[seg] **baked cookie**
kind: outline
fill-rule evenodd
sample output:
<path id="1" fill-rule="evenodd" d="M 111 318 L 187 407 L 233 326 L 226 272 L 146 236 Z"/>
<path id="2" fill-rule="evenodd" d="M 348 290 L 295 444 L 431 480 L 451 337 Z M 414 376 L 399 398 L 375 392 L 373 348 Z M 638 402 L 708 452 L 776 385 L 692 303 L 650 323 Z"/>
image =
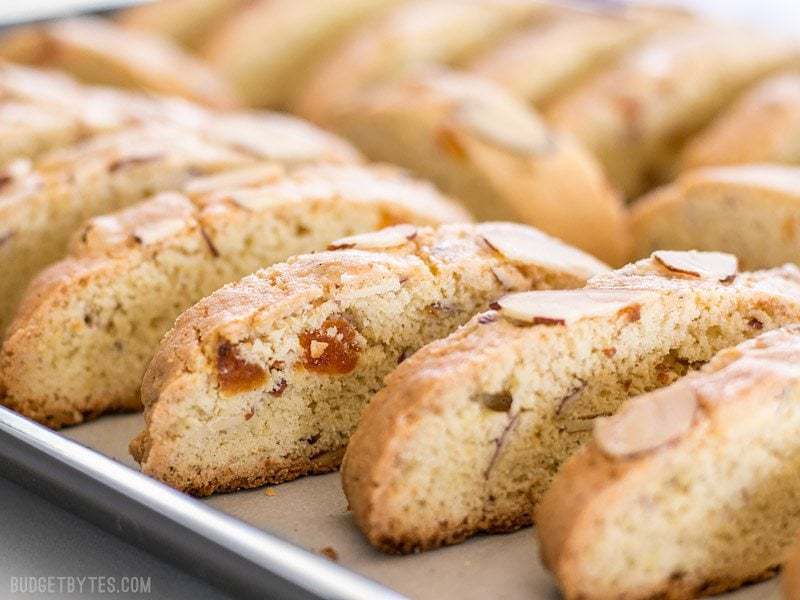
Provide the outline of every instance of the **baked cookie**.
<path id="1" fill-rule="evenodd" d="M 546 112 L 547 119 L 556 127 L 573 134 L 595 153 L 606 169 L 612 181 L 630 197 L 670 177 L 685 140 L 704 126 L 747 85 L 798 58 L 798 45 L 778 37 L 733 27 L 706 23 L 693 23 L 656 36 L 621 59 L 614 67 L 592 79 L 553 103 Z"/>
<path id="2" fill-rule="evenodd" d="M 84 131 L 81 121 L 73 115 L 47 106 L 11 101 L 0 102 L 0 169 L 15 159 L 36 157 L 53 148 L 62 146 L 79 141 Z"/>
<path id="3" fill-rule="evenodd" d="M 682 164 L 684 168 L 766 162 L 800 164 L 800 73 L 795 72 L 778 75 L 768 79 L 749 90 L 733 105 L 690 141 L 682 154 Z"/>
<path id="4" fill-rule="evenodd" d="M 148 31 L 171 39 L 189 49 L 195 50 L 203 46 L 208 37 L 226 20 L 248 4 L 251 0 L 167 0 L 135 6 L 121 11 L 116 16 L 117 22 L 126 27 Z"/>
<path id="5" fill-rule="evenodd" d="M 342 481 L 355 521 L 373 545 L 388 552 L 410 552 L 459 542 L 477 532 L 507 532 L 531 524 L 531 507 L 543 494 L 560 464 L 588 439 L 596 417 L 613 413 L 628 396 L 664 386 L 710 359 L 718 350 L 800 318 L 800 271 L 792 265 L 769 271 L 737 273 L 735 256 L 714 253 L 664 252 L 609 274 L 595 276 L 582 290 L 535 292 L 507 295 L 450 336 L 422 348 L 386 378 L 385 387 L 371 400 L 349 444 L 342 468 Z"/>
<path id="6" fill-rule="evenodd" d="M 613 4 L 595 11 L 583 10 L 565 10 L 507 38 L 501 43 L 476 57 L 466 65 L 470 71 L 493 80 L 535 105 L 542 106 L 610 65 L 624 52 L 653 32 L 684 20 L 687 16 L 680 11 L 657 8 Z"/>
<path id="7" fill-rule="evenodd" d="M 346 106 L 353 97 L 372 86 L 383 83 L 421 65 L 462 63 L 506 34 L 552 10 L 546 3 L 527 0 L 477 0 L 466 2 L 459 0 L 413 0 L 402 4 L 378 20 L 367 23 L 318 66 L 294 108 L 295 112 L 315 122 L 326 122 Z"/>
<path id="8" fill-rule="evenodd" d="M 210 64 L 230 81 L 248 105 L 290 108 L 318 63 L 332 51 L 352 29 L 366 22 L 380 11 L 400 2 L 400 0 L 337 0 L 333 2 L 320 2 L 316 0 L 260 0 L 242 10 L 215 31 L 203 51 Z"/>
<path id="9" fill-rule="evenodd" d="M 64 256 L 70 237 L 88 217 L 121 209 L 157 192 L 178 189 L 191 178 L 242 167 L 264 159 L 291 166 L 321 162 L 345 162 L 358 160 L 358 156 L 349 145 L 328 134 L 292 118 L 275 115 L 258 116 L 233 114 L 196 125 L 195 132 L 162 124 L 150 124 L 96 136 L 85 142 L 49 153 L 32 166 L 20 162 L 0 173 L 0 337 L 28 282 L 42 268 Z"/>
<path id="10" fill-rule="evenodd" d="M 390 168 L 333 166 L 308 167 L 284 178 L 276 165 L 266 165 L 190 181 L 184 194 L 168 193 L 118 213 L 92 219 L 78 234 L 69 257 L 45 270 L 33 281 L 4 342 L 0 371 L 6 390 L 5 405 L 52 427 L 74 424 L 108 411 L 140 409 L 139 388 L 146 366 L 164 333 L 183 310 L 228 282 L 299 253 L 324 249 L 329 242 L 345 235 L 377 229 L 392 223 L 436 224 L 468 220 L 467 213 L 427 184 L 410 179 L 403 173 Z"/>
<path id="11" fill-rule="evenodd" d="M 349 138 L 369 157 L 403 166 L 433 181 L 443 190 L 462 200 L 479 220 L 507 220 L 527 223 L 616 265 L 625 263 L 629 252 L 629 235 L 621 201 L 609 186 L 599 166 L 592 157 L 570 138 L 552 131 L 522 102 L 495 84 L 482 78 L 452 71 L 436 70 L 414 75 L 361 96 L 332 123 L 337 131 Z"/>
<path id="12" fill-rule="evenodd" d="M 706 367 L 664 389 L 629 400 L 615 416 L 597 420 L 590 442 L 563 466 L 535 513 L 542 558 L 556 576 L 565 599 L 652 598 L 689 599 L 716 594 L 773 576 L 800 527 L 800 476 L 800 326 L 794 325 L 764 334 L 718 354 Z"/>
<path id="13" fill-rule="evenodd" d="M 531 228 L 515 224 L 489 223 L 477 225 L 447 225 L 434 229 L 404 225 L 336 241 L 328 252 L 296 257 L 222 288 L 183 314 L 161 344 L 145 376 L 142 391 L 147 428 L 132 442 L 131 451 L 145 472 L 176 488 L 200 495 L 287 481 L 303 475 L 335 470 L 360 413 L 387 373 L 424 343 L 447 334 L 508 289 L 580 287 L 590 275 L 607 270 L 605 266 L 589 256 Z"/>
<path id="14" fill-rule="evenodd" d="M 48 24 L 13 29 L 0 40 L 0 57 L 19 63 L 62 69 L 87 82 L 119 86 L 181 96 L 215 108 L 233 108 L 241 103 L 232 88 L 206 65 L 168 40 L 157 35 L 121 27 L 108 20 L 87 17 L 52 22 Z"/>
<path id="15" fill-rule="evenodd" d="M 658 249 L 692 249 L 725 251 L 737 255 L 743 268 L 750 269 L 774 267 L 789 262 L 797 262 L 800 255 L 800 166 L 762 165 L 737 166 L 699 169 L 685 173 L 673 183 L 650 193 L 633 204 L 630 218 L 636 256 L 646 256 Z"/>

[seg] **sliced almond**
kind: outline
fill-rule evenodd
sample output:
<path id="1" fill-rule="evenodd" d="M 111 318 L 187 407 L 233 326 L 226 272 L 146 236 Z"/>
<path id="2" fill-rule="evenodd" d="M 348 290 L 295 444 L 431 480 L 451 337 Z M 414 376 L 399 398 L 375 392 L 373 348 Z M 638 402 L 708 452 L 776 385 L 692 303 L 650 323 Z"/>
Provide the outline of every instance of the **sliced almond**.
<path id="1" fill-rule="evenodd" d="M 136 227 L 133 232 L 133 236 L 136 241 L 144 245 L 152 244 L 160 241 L 172 236 L 187 227 L 187 220 L 179 218 L 167 218 Z"/>
<path id="2" fill-rule="evenodd" d="M 588 278 L 595 274 L 609 270 L 606 265 L 587 254 L 533 228 L 510 223 L 486 223 L 478 226 L 478 231 L 489 246 L 513 263 L 539 266 L 556 270 L 565 270 L 583 278 Z"/>
<path id="3" fill-rule="evenodd" d="M 658 448 L 681 437 L 691 428 L 698 406 L 698 402 L 693 389 L 687 385 L 679 383 L 669 387 L 632 399 L 615 416 L 596 419 L 593 436 L 601 450 L 607 455 L 620 458 L 633 457 Z"/>
<path id="4" fill-rule="evenodd" d="M 693 250 L 690 251 L 657 251 L 652 254 L 652 258 L 668 270 L 686 275 L 707 279 L 716 279 L 720 281 L 730 281 L 736 276 L 738 269 L 738 260 L 734 255 L 717 252 L 701 252 Z"/>
<path id="5" fill-rule="evenodd" d="M 548 325 L 565 325 L 589 317 L 612 315 L 636 306 L 652 294 L 645 291 L 616 289 L 581 289 L 579 290 L 561 290 L 524 292 L 508 295 L 500 299 L 496 304 L 501 314 L 505 317 L 528 323 Z"/>
<path id="6" fill-rule="evenodd" d="M 551 137 L 545 124 L 535 116 L 533 112 L 524 105 L 513 101 L 506 102 L 498 98 L 491 98 L 486 101 L 471 99 L 462 102 L 455 111 L 455 119 L 471 133 L 482 140 L 520 155 L 536 155 L 547 151 L 551 143 Z"/>
<path id="7" fill-rule="evenodd" d="M 337 240 L 327 247 L 331 250 L 350 248 L 373 250 L 371 249 L 385 249 L 398 247 L 407 243 L 415 237 L 417 233 L 416 227 L 406 224 L 380 229 L 382 230 L 351 236 Z"/>
<path id="8" fill-rule="evenodd" d="M 278 179 L 285 171 L 279 164 L 261 164 L 255 167 L 239 169 L 210 176 L 194 178 L 185 185 L 184 191 L 188 194 L 193 196 L 218 191 L 223 191 L 244 188 L 248 188 L 271 183 Z"/>

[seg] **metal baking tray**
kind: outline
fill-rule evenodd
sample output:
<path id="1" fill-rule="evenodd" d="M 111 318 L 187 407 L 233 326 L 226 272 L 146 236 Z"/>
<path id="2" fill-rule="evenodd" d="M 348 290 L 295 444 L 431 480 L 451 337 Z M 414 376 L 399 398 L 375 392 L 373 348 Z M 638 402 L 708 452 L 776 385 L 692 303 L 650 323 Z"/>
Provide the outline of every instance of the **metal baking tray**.
<path id="1" fill-rule="evenodd" d="M 118 536 L 239 597 L 370 599 L 405 597 L 436 600 L 444 598 L 475 599 L 558 598 L 557 589 L 539 561 L 535 540 L 530 528 L 512 534 L 479 536 L 460 545 L 408 556 L 388 556 L 369 547 L 351 520 L 338 473 L 305 478 L 270 488 L 219 495 L 201 500 L 193 499 L 141 474 L 127 451 L 128 441 L 143 427 L 142 415 L 110 416 L 56 433 L 0 407 L 0 475 L 7 476 Z M 729 595 L 737 600 L 779 600 L 778 582 L 773 580 Z M 337 563 L 323 556 L 323 551 L 337 555 Z"/>

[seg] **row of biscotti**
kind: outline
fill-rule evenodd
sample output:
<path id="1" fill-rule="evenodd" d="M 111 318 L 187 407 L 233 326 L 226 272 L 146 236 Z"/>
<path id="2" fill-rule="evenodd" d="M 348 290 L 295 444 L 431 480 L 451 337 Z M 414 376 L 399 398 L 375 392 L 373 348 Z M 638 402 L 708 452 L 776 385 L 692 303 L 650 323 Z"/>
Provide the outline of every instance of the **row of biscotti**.
<path id="1" fill-rule="evenodd" d="M 505 296 L 450 335 L 433 343 L 497 293 L 497 267 L 541 260 L 542 245 L 520 243 L 530 234 L 498 225 L 483 225 L 477 240 L 473 228 L 445 228 L 437 232 L 402 227 L 342 240 L 332 252 L 293 259 L 218 291 L 182 315 L 157 352 L 143 381 L 146 427 L 131 447 L 144 472 L 197 495 L 239 489 L 334 469 L 344 453 L 343 485 L 356 522 L 371 542 L 382 550 L 407 552 L 458 542 L 480 531 L 509 531 L 531 523 L 533 506 L 546 496 L 536 518 L 545 553 L 568 597 L 648 597 L 665 585 L 676 596 L 731 588 L 771 573 L 800 524 L 788 498 L 800 492 L 800 479 L 786 475 L 796 467 L 800 408 L 795 397 L 800 334 L 795 326 L 714 358 L 716 352 L 800 318 L 800 273 L 793 267 L 750 273 L 737 271 L 735 258 L 724 254 L 666 251 L 615 272 L 597 273 L 582 290 L 524 292 Z M 646 479 L 597 467 L 592 440 L 623 469 L 639 458 L 648 468 Z M 733 407 L 712 428 L 700 421 L 699 407 L 712 406 L 715 398 Z M 589 442 L 573 461 L 589 462 L 570 479 L 571 465 L 545 494 L 561 463 Z M 691 425 L 702 432 L 697 452 L 675 444 Z M 632 491 L 594 498 L 597 479 Z M 686 385 L 709 389 L 699 405 L 679 392 Z M 685 489 L 692 490 L 697 517 L 686 521 Z M 665 392 L 623 404 L 630 396 L 677 383 Z M 673 451 L 683 462 L 660 462 L 650 450 Z M 651 555 L 664 546 L 663 566 L 651 573 Z M 674 515 L 665 523 L 658 520 L 658 510 L 675 502 Z M 746 449 L 764 442 L 772 449 L 749 459 Z M 572 481 L 588 489 L 582 496 L 561 490 Z M 737 367 L 761 366 L 760 360 L 773 360 L 751 377 Z M 468 306 L 462 294 L 489 283 Z M 717 505 L 699 502 L 715 488 Z M 737 504 L 745 485 L 753 503 Z M 636 503 L 652 508 L 653 515 L 632 511 Z M 693 472 L 684 462 L 707 456 Z M 607 507 L 607 530 L 596 530 Z M 562 539 L 574 535 L 577 540 L 564 551 Z M 770 506 L 771 494 L 788 500 Z M 708 520 L 725 507 L 724 519 Z M 741 355 L 741 362 L 714 375 Z M 605 420 L 623 405 L 620 418 Z M 698 375 L 686 375 L 711 361 Z M 523 277 L 517 290 L 531 286 Z M 629 583 L 643 577 L 641 589 Z"/>
<path id="2" fill-rule="evenodd" d="M 505 296 L 450 335 L 406 356 L 431 338 L 442 336 L 465 318 L 463 299 L 450 291 L 450 304 L 443 300 L 441 285 L 453 291 L 455 269 L 471 266 L 461 285 L 474 286 L 499 265 L 474 258 L 475 231 L 461 227 L 432 231 L 395 228 L 336 242 L 336 251 L 295 259 L 220 290 L 181 316 L 158 350 L 143 383 L 147 426 L 131 447 L 144 472 L 197 495 L 239 489 L 336 468 L 345 449 L 342 482 L 357 524 L 372 543 L 383 550 L 407 552 L 458 542 L 479 531 L 508 531 L 531 523 L 533 506 L 544 555 L 568 598 L 647 598 L 660 592 L 679 599 L 730 589 L 771 575 L 800 526 L 794 502 L 800 493 L 798 432 L 800 427 L 800 328 L 791 325 L 730 350 L 723 349 L 800 318 L 800 273 L 793 267 L 750 273 L 737 272 L 735 257 L 722 254 L 666 251 L 617 271 L 596 274 L 582 290 L 524 292 Z M 541 261 L 541 244 L 520 244 L 530 234 L 496 225 L 483 226 L 479 238 L 506 259 Z M 471 310 L 499 291 L 493 284 Z M 546 492 L 561 463 L 576 453 Z M 330 287 L 349 273 L 350 287 Z M 624 402 L 633 395 L 664 387 L 662 391 Z M 457 231 L 462 244 L 451 245 Z"/>
<path id="3" fill-rule="evenodd" d="M 46 114 L 62 116 L 77 123 L 71 135 L 40 138 L 39 144 L 25 148 L 33 160 L 10 160 L 0 174 L 0 332 L 4 329 L 28 282 L 37 271 L 64 255 L 70 238 L 86 218 L 128 206 L 156 192 L 177 189 L 191 178 L 263 163 L 289 167 L 317 163 L 353 163 L 361 161 L 359 154 L 345 142 L 302 121 L 281 115 L 266 113 L 234 113 L 213 115 L 182 105 L 175 110 L 180 116 L 173 120 L 168 113 L 169 101 L 165 101 L 164 118 L 148 117 L 145 112 L 159 110 L 154 103 L 141 112 L 135 108 L 136 98 L 130 103 L 122 96 L 109 99 L 109 120 L 90 123 L 78 115 L 79 97 L 72 115 L 48 104 L 38 104 Z M 6 127 L 15 132 L 12 137 L 29 141 L 30 130 L 38 125 L 23 117 L 24 123 L 7 120 L 0 107 L 0 129 Z M 0 139 L 4 155 L 13 158 L 19 147 Z M 198 119 L 184 120 L 185 108 Z M 0 67 L 0 87 L 5 72 Z"/>
<path id="4" fill-rule="evenodd" d="M 790 133 L 765 123 L 781 121 L 781 116 L 751 117 L 736 106 L 716 123 L 712 121 L 747 87 L 778 69 L 800 66 L 797 44 L 774 36 L 698 19 L 670 9 L 623 6 L 578 9 L 539 2 L 486 0 L 467 4 L 451 0 L 418 0 L 402 2 L 349 0 L 324 11 L 311 10 L 309 2 L 260 2 L 226 21 L 204 54 L 234 81 L 251 102 L 284 105 L 316 121 L 336 126 L 340 116 L 355 117 L 371 103 L 361 95 L 401 77 L 416 67 L 433 64 L 457 66 L 500 84 L 537 107 L 554 126 L 572 133 L 597 155 L 613 182 L 630 197 L 671 177 L 680 166 L 735 160 L 738 155 L 754 160 L 797 160 L 774 139 L 748 145 L 730 129 L 789 139 Z M 140 25 L 166 10 L 179 22 L 195 21 L 188 13 L 190 3 L 170 2 L 130 12 L 122 21 Z M 784 102 L 793 85 L 779 82 L 754 91 L 742 103 Z M 423 101 L 415 112 L 413 96 L 405 110 L 417 122 L 424 123 L 427 104 Z M 261 44 L 261 31 L 272 27 L 275 44 Z"/>

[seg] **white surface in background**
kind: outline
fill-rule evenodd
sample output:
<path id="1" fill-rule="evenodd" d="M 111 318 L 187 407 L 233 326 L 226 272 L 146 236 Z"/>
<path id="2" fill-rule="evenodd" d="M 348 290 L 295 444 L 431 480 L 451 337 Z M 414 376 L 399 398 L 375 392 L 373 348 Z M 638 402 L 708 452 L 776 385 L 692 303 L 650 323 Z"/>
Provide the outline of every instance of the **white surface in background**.
<path id="1" fill-rule="evenodd" d="M 148 2 L 153 0 L 0 0 L 0 25 L 6 25 L 31 20 L 40 20 L 54 15 L 65 16 L 89 11 L 106 10 L 138 3 Z"/>

